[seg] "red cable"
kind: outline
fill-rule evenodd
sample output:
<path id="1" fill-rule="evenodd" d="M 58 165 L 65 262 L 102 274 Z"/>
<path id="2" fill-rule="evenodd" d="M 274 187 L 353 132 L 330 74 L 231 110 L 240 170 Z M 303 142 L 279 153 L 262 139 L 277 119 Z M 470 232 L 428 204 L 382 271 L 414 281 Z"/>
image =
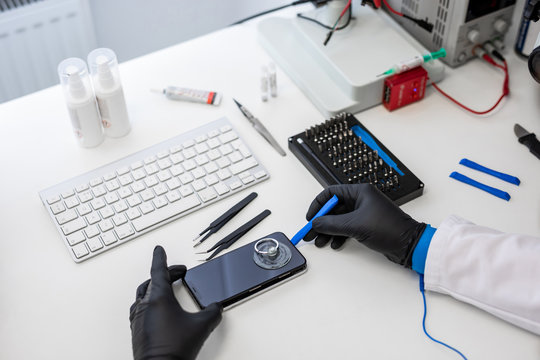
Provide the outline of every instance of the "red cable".
<path id="1" fill-rule="evenodd" d="M 492 58 L 487 55 L 483 55 L 483 59 L 492 65 L 503 70 L 505 74 L 505 79 L 503 83 L 503 90 L 502 94 L 497 101 L 492 107 L 487 110 L 483 111 L 477 111 L 470 108 L 464 105 L 449 95 L 437 86 L 435 83 L 431 82 L 434 88 L 447 98 L 462 108 L 468 111 L 477 115 L 483 115 L 488 113 L 492 111 L 497 107 L 504 97 L 509 94 L 509 78 L 508 67 L 506 61 L 504 61 L 504 66 L 497 64 Z"/>
<path id="2" fill-rule="evenodd" d="M 395 10 L 390 6 L 386 0 L 382 0 L 385 5 L 390 11 L 396 15 L 401 16 L 403 16 L 403 13 L 401 13 Z"/>

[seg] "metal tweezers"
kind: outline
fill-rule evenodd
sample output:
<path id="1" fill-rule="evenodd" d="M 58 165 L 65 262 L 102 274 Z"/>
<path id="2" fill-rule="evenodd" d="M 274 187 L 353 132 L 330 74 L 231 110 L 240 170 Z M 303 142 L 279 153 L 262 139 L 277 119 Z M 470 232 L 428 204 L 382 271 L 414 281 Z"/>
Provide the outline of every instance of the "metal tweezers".
<path id="1" fill-rule="evenodd" d="M 259 195 L 253 192 L 246 197 L 235 205 L 229 210 L 214 221 L 196 237 L 193 241 L 195 242 L 194 247 L 200 244 L 206 240 L 210 236 L 218 231 L 229 221 L 235 216 L 246 206 Z"/>
<path id="2" fill-rule="evenodd" d="M 228 235 L 218 242 L 216 244 L 206 251 L 197 253 L 198 254 L 205 254 L 215 250 L 209 257 L 205 259 L 199 261 L 207 261 L 212 259 L 218 254 L 229 247 L 269 215 L 272 214 L 270 210 L 266 209 L 258 215 Z"/>

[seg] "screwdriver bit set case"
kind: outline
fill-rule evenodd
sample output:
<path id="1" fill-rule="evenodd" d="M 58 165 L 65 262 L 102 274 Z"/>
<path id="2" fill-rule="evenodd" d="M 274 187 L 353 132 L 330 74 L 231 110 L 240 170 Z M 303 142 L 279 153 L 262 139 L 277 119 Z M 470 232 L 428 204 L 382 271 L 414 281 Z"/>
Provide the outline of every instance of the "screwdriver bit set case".
<path id="1" fill-rule="evenodd" d="M 403 204 L 419 196 L 423 193 L 424 184 L 395 156 L 350 113 L 342 113 L 289 138 L 289 148 L 318 181 L 324 186 L 340 184 L 371 183 L 398 205 Z M 364 140 L 358 133 L 364 134 Z"/>

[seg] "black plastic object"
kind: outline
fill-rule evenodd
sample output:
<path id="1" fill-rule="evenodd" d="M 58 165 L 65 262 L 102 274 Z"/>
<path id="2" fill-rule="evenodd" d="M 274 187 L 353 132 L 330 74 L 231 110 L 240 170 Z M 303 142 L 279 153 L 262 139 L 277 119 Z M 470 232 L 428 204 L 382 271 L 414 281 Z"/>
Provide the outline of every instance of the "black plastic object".
<path id="1" fill-rule="evenodd" d="M 424 187 L 423 183 L 367 129 L 350 113 L 342 113 L 331 118 L 300 133 L 289 138 L 289 148 L 317 180 L 325 187 L 331 185 L 342 184 L 371 183 L 398 205 L 403 204 L 422 195 Z M 353 133 L 351 129 L 354 125 L 358 125 L 369 134 L 379 146 L 397 165 L 404 175 L 400 175 L 380 158 L 378 153 L 362 142 L 360 138 Z"/>

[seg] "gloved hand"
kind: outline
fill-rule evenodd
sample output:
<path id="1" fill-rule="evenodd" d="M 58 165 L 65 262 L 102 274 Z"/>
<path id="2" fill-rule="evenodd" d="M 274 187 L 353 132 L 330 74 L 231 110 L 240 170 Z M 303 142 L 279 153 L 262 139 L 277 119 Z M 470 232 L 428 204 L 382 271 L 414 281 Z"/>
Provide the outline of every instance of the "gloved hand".
<path id="1" fill-rule="evenodd" d="M 338 197 L 339 201 L 335 208 L 328 215 L 317 218 L 312 223 L 313 229 L 318 235 L 315 246 L 321 247 L 333 238 L 332 248 L 339 248 L 347 237 L 353 237 L 368 247 L 383 254 L 390 260 L 411 269 L 412 259 L 412 254 L 427 224 L 417 222 L 404 212 L 374 186 L 367 184 L 330 186 L 319 194 L 312 203 L 305 218 L 311 219 L 318 211 L 334 194 Z"/>
<path id="2" fill-rule="evenodd" d="M 220 322 L 222 309 L 220 305 L 214 303 L 198 313 L 190 313 L 183 310 L 173 294 L 172 283 L 185 276 L 186 266 L 178 265 L 167 268 L 167 260 L 165 250 L 160 246 L 156 246 L 154 250 L 151 272 L 151 279 L 144 282 L 136 290 L 136 300 L 130 309 L 130 318 L 134 359 L 172 359 L 191 360 L 195 359 L 204 342 L 209 335 Z"/>

